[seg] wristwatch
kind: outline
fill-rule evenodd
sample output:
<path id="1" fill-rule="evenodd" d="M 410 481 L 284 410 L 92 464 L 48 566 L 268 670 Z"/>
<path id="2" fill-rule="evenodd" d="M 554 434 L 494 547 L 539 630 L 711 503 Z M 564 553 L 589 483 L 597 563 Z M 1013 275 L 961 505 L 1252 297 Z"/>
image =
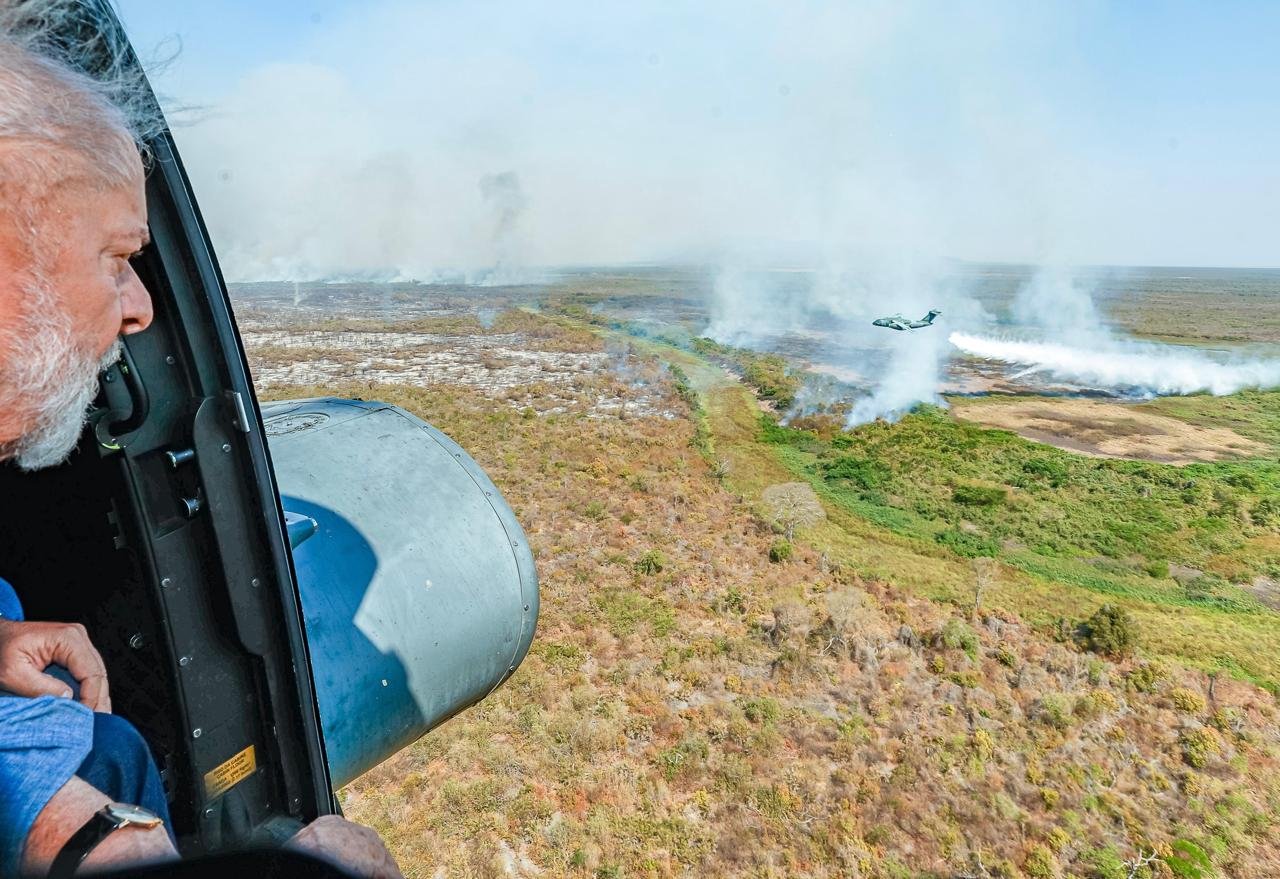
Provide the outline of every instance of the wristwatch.
<path id="1" fill-rule="evenodd" d="M 164 822 L 158 815 L 139 806 L 120 803 L 109 803 L 91 817 L 64 845 L 55 858 L 48 874 L 48 879 L 69 879 L 97 845 L 113 832 L 124 827 L 135 826 L 145 829 L 161 826 Z"/>

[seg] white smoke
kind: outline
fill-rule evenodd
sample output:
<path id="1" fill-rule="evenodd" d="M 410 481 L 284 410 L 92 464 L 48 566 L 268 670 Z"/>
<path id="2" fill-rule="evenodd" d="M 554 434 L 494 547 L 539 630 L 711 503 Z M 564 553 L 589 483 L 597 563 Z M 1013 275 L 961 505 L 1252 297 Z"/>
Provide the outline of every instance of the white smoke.
<path id="1" fill-rule="evenodd" d="M 946 405 L 939 394 L 940 374 L 946 358 L 946 346 L 941 332 L 913 333 L 911 337 L 898 340 L 870 395 L 856 401 L 847 420 L 847 426 L 852 427 L 879 419 L 895 421 L 923 402 Z"/>
<path id="2" fill-rule="evenodd" d="M 1060 340 L 1067 340 L 1074 344 L 1100 343 L 1113 337 L 1098 310 L 1089 288 L 1061 266 L 1046 266 L 1037 271 L 1030 281 L 1019 289 L 1011 308 L 1013 318 L 1020 325 L 1037 329 L 1047 336 Z"/>
<path id="3" fill-rule="evenodd" d="M 1280 360 L 1228 358 L 1220 359 L 1207 352 L 1167 345 L 1129 341 L 1086 347 L 1043 341 L 1027 341 L 977 336 L 954 331 L 949 338 L 951 343 L 968 355 L 1025 367 L 1016 377 L 1040 373 L 1062 382 L 1121 393 L 1148 395 L 1190 394 L 1200 392 L 1223 395 L 1244 389 L 1280 386 Z"/>
<path id="4" fill-rule="evenodd" d="M 807 316 L 812 304 L 802 289 L 788 284 L 775 273 L 767 271 L 753 271 L 739 267 L 728 267 L 719 271 L 713 285 L 708 305 L 710 322 L 702 334 L 722 344 L 752 348 L 762 347 L 786 333 L 804 329 L 808 323 Z"/>
<path id="5" fill-rule="evenodd" d="M 820 361 L 814 367 L 847 383 L 809 382 L 786 419 L 822 410 L 849 399 L 849 383 L 864 390 L 854 401 L 846 423 L 851 427 L 878 419 L 896 420 L 921 403 L 946 404 L 940 395 L 941 377 L 950 350 L 942 326 L 902 332 L 872 326 L 875 319 L 899 313 L 912 320 L 921 318 L 930 308 L 941 309 L 943 318 L 963 325 L 985 321 L 988 317 L 944 263 L 913 252 L 895 248 L 830 259 L 822 272 L 728 268 L 717 276 L 709 303 L 710 321 L 703 334 L 725 344 L 790 353 L 797 345 L 814 349 Z"/>
<path id="6" fill-rule="evenodd" d="M 1015 320 L 1032 338 L 984 335 L 962 331 L 952 332 L 948 341 L 966 355 L 1023 367 L 1009 378 L 1013 379 L 1039 375 L 1071 385 L 1115 393 L 1146 396 L 1207 392 L 1218 396 L 1249 388 L 1265 388 L 1280 385 L 1280 360 L 1227 355 L 1180 346 L 1139 341 L 1123 335 L 1107 325 L 1095 304 L 1089 285 L 1059 267 L 1045 267 L 1020 289 L 1011 308 Z"/>

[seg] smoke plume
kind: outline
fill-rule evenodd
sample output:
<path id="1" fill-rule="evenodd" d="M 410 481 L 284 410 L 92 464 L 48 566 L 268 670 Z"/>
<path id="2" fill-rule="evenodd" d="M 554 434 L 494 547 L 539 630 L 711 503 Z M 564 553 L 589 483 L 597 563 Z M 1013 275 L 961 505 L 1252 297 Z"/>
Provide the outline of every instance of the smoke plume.
<path id="1" fill-rule="evenodd" d="M 1099 346 L 1083 347 L 1049 341 L 1023 341 L 977 336 L 953 331 L 949 341 L 967 355 L 1024 367 L 1015 378 L 1040 373 L 1056 380 L 1095 389 L 1133 395 L 1161 395 L 1206 392 L 1216 395 L 1230 394 L 1245 388 L 1265 388 L 1280 385 L 1280 360 L 1219 358 L 1205 352 L 1175 346 L 1126 340 Z"/>
<path id="2" fill-rule="evenodd" d="M 1013 379 L 1045 378 L 1070 385 L 1122 395 L 1143 396 L 1205 392 L 1221 396 L 1246 388 L 1264 388 L 1280 385 L 1280 360 L 1217 353 L 1194 348 L 1136 340 L 1108 326 L 1096 305 L 1088 282 L 1059 267 L 1046 267 L 1037 272 L 1019 291 L 1010 309 L 1016 326 L 1010 335 L 994 335 L 961 331 L 952 332 L 948 340 L 964 354 L 1021 368 L 1009 377 Z"/>

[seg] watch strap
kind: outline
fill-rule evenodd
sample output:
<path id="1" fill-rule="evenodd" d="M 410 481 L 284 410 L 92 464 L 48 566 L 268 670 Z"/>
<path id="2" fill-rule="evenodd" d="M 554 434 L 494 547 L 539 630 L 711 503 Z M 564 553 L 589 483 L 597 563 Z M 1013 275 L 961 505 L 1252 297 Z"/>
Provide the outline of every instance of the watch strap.
<path id="1" fill-rule="evenodd" d="M 47 879 L 69 879 L 97 845 L 113 832 L 129 822 L 111 815 L 109 809 L 105 808 L 94 813 L 88 821 L 67 840 L 53 861 Z"/>

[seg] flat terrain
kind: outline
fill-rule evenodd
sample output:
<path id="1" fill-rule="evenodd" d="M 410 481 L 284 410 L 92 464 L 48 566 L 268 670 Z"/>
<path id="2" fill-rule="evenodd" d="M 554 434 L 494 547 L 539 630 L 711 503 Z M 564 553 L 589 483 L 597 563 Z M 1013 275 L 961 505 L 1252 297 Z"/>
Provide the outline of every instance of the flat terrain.
<path id="1" fill-rule="evenodd" d="M 1229 428 L 1197 425 L 1146 410 L 1139 405 L 1089 399 L 1047 399 L 991 398 L 957 398 L 951 401 L 953 414 L 958 418 L 1014 432 L 1028 439 L 1086 455 L 1174 464 L 1224 460 L 1264 454 L 1270 449 L 1264 444 L 1244 437 Z"/>
<path id="2" fill-rule="evenodd" d="M 926 406 L 898 422 L 841 430 L 839 412 L 781 426 L 778 416 L 799 386 L 793 360 L 693 343 L 664 320 L 637 324 L 648 302 L 696 326 L 699 292 L 690 272 L 584 273 L 537 291 L 257 289 L 239 309 L 262 396 L 353 395 L 399 403 L 442 428 L 472 453 L 514 506 L 536 554 L 544 602 L 532 654 L 503 688 L 343 790 L 346 813 L 382 831 L 411 877 L 1007 877 L 1099 879 L 1280 876 L 1280 613 L 1280 392 L 1170 398 L 1139 404 L 1071 398 L 962 398 L 953 412 Z M 765 490 L 787 483 L 811 488 L 823 513 L 785 540 Z M 1088 639 L 1088 622 L 1105 604 L 1123 610 L 1137 643 L 1113 652 Z M 1047 427 L 1056 444 L 1018 434 Z"/>

